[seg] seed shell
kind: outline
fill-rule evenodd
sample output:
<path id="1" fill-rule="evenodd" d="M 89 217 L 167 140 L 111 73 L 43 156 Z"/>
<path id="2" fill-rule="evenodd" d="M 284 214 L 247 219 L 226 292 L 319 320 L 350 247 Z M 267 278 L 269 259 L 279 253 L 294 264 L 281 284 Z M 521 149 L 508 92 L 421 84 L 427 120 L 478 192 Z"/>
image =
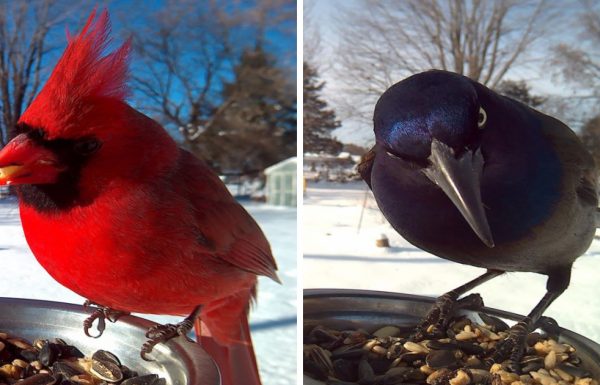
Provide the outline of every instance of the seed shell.
<path id="1" fill-rule="evenodd" d="M 112 383 L 120 381 L 123 379 L 123 375 L 118 365 L 112 362 L 108 361 L 92 360 L 92 365 L 90 371 L 92 374 L 105 381 Z"/>
<path id="2" fill-rule="evenodd" d="M 585 368 L 575 348 L 551 337 L 546 331 L 529 333 L 526 338 L 526 345 L 519 363 L 520 374 L 511 372 L 513 366 L 507 361 L 495 363 L 490 362 L 500 344 L 509 337 L 511 332 L 503 321 L 494 317 L 482 316 L 483 323 L 479 324 L 463 317 L 451 320 L 447 329 L 423 327 L 423 336 L 414 337 L 404 325 L 396 329 L 386 326 L 375 331 L 375 335 L 365 334 L 365 339 L 359 342 L 349 336 L 355 335 L 352 330 L 337 331 L 322 327 L 331 335 L 341 335 L 345 342 L 334 347 L 328 343 L 315 344 L 325 350 L 324 357 L 328 354 L 334 362 L 335 370 L 323 374 L 320 379 L 328 383 L 340 385 L 350 383 L 362 385 L 469 385 L 600 385 Z M 310 373 L 305 364 L 305 374 L 318 378 Z"/>

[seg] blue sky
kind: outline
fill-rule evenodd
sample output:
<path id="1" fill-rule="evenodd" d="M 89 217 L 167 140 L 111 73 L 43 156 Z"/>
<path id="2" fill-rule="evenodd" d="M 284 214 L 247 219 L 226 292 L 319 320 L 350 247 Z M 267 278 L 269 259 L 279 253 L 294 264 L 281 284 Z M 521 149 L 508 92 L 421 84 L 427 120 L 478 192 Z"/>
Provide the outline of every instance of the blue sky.
<path id="1" fill-rule="evenodd" d="M 296 58 L 297 54 L 296 43 L 296 22 L 291 23 L 280 24 L 277 29 L 271 28 L 266 31 L 267 43 L 267 50 L 278 57 L 280 66 L 296 68 Z M 164 6 L 166 2 L 163 0 L 113 0 L 108 3 L 108 8 L 111 13 L 123 12 L 130 15 L 133 7 L 137 12 L 148 13 L 158 10 Z M 126 23 L 129 29 L 137 24 L 142 26 L 148 21 L 141 18 L 131 17 L 127 17 Z M 116 34 L 120 34 L 123 26 L 122 18 L 115 17 L 113 20 L 113 28 Z M 245 0 L 240 3 L 247 3 L 247 7 L 252 7 L 255 1 L 249 0 Z M 282 33 L 282 29 L 289 33 Z"/>
<path id="2" fill-rule="evenodd" d="M 81 6 L 71 7 L 64 20 L 52 30 L 48 36 L 48 43 L 56 47 L 44 58 L 45 72 L 46 78 L 66 46 L 67 41 L 65 31 L 67 30 L 72 34 L 77 33 L 95 6 L 101 10 L 106 6 L 111 17 L 112 31 L 112 40 L 111 49 L 116 48 L 128 38 L 131 30 L 142 31 L 153 27 L 152 15 L 169 4 L 169 0 L 115 0 L 96 3 L 84 0 Z M 295 87 L 297 50 L 296 45 L 296 21 L 295 16 L 293 21 L 289 21 L 284 24 L 279 24 L 266 30 L 264 48 L 275 60 L 275 64 L 284 70 L 289 76 L 292 83 L 291 87 Z M 131 104 L 142 111 L 147 113 L 144 100 L 139 94 L 134 93 L 130 100 Z M 140 65 L 141 61 L 135 50 L 132 54 L 131 67 L 133 71 L 143 71 L 145 67 Z M 223 79 L 231 80 L 233 76 L 230 67 L 219 74 Z M 236 6 L 249 8 L 254 7 L 255 1 L 248 0 Z M 247 30 L 239 32 L 243 35 L 254 36 L 250 33 L 253 28 L 250 24 L 242 26 Z M 250 47 L 254 44 L 249 38 L 245 40 L 240 39 L 234 40 Z M 197 79 L 202 79 L 202 68 L 197 68 Z M 176 138 L 179 134 L 175 127 L 169 127 Z M 181 90 L 175 90 L 174 95 L 175 99 L 181 96 Z M 290 1 L 290 7 L 296 8 L 295 2 Z M 215 94 L 220 92 L 216 89 Z"/>

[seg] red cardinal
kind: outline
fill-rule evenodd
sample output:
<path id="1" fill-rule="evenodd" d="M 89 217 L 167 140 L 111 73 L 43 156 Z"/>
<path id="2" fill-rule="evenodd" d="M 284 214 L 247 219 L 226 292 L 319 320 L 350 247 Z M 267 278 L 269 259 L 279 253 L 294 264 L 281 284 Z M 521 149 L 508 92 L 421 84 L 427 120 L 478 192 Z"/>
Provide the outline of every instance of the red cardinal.
<path id="1" fill-rule="evenodd" d="M 220 180 L 206 165 L 178 146 L 161 125 L 126 104 L 129 42 L 107 56 L 101 56 L 109 41 L 109 18 L 105 10 L 97 20 L 93 11 L 83 30 L 70 40 L 64 53 L 43 89 L 21 117 L 17 126 L 19 134 L 0 151 L 0 183 L 14 185 L 19 197 L 21 219 L 27 241 L 37 260 L 58 282 L 99 306 L 90 321 L 129 312 L 190 316 L 181 324 L 157 326 L 147 334 L 149 338 L 142 351 L 147 354 L 155 344 L 188 332 L 196 319 L 201 319 L 204 345 L 217 361 L 225 384 L 260 384 L 246 319 L 249 305 L 255 294 L 258 274 L 277 280 L 276 266 L 267 241 L 255 221 L 234 199 Z"/>

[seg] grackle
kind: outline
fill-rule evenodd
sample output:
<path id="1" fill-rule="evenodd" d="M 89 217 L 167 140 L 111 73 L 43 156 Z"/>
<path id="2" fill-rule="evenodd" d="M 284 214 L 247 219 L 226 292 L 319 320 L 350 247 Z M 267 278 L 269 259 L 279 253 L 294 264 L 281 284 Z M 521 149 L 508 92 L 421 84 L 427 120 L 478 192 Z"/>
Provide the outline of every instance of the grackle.
<path id="1" fill-rule="evenodd" d="M 571 129 L 559 121 L 510 98 L 502 96 L 466 77 L 446 71 L 430 70 L 410 77 L 397 83 L 384 92 L 376 104 L 374 115 L 375 146 L 364 158 L 359 170 L 372 191 L 381 210 L 394 229 L 412 244 L 441 258 L 488 269 L 485 274 L 441 296 L 417 328 L 412 338 L 419 340 L 444 331 L 457 298 L 480 284 L 505 272 L 532 272 L 548 275 L 547 292 L 530 314 L 511 328 L 508 338 L 495 349 L 488 362 L 509 361 L 509 368 L 518 372 L 527 333 L 534 328 L 545 310 L 569 285 L 572 263 L 590 246 L 596 227 L 595 219 L 598 203 L 596 184 L 596 169 L 592 158 Z"/>

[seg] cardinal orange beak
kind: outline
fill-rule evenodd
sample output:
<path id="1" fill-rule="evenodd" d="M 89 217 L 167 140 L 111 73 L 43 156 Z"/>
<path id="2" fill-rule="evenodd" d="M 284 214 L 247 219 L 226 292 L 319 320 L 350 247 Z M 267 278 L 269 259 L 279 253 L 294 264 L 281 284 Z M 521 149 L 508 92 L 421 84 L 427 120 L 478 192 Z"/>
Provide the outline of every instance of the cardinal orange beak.
<path id="1" fill-rule="evenodd" d="M 62 170 L 56 156 L 51 150 L 36 143 L 25 134 L 20 134 L 8 143 L 0 152 L 0 185 L 33 184 L 46 184 L 56 182 L 58 175 Z"/>

